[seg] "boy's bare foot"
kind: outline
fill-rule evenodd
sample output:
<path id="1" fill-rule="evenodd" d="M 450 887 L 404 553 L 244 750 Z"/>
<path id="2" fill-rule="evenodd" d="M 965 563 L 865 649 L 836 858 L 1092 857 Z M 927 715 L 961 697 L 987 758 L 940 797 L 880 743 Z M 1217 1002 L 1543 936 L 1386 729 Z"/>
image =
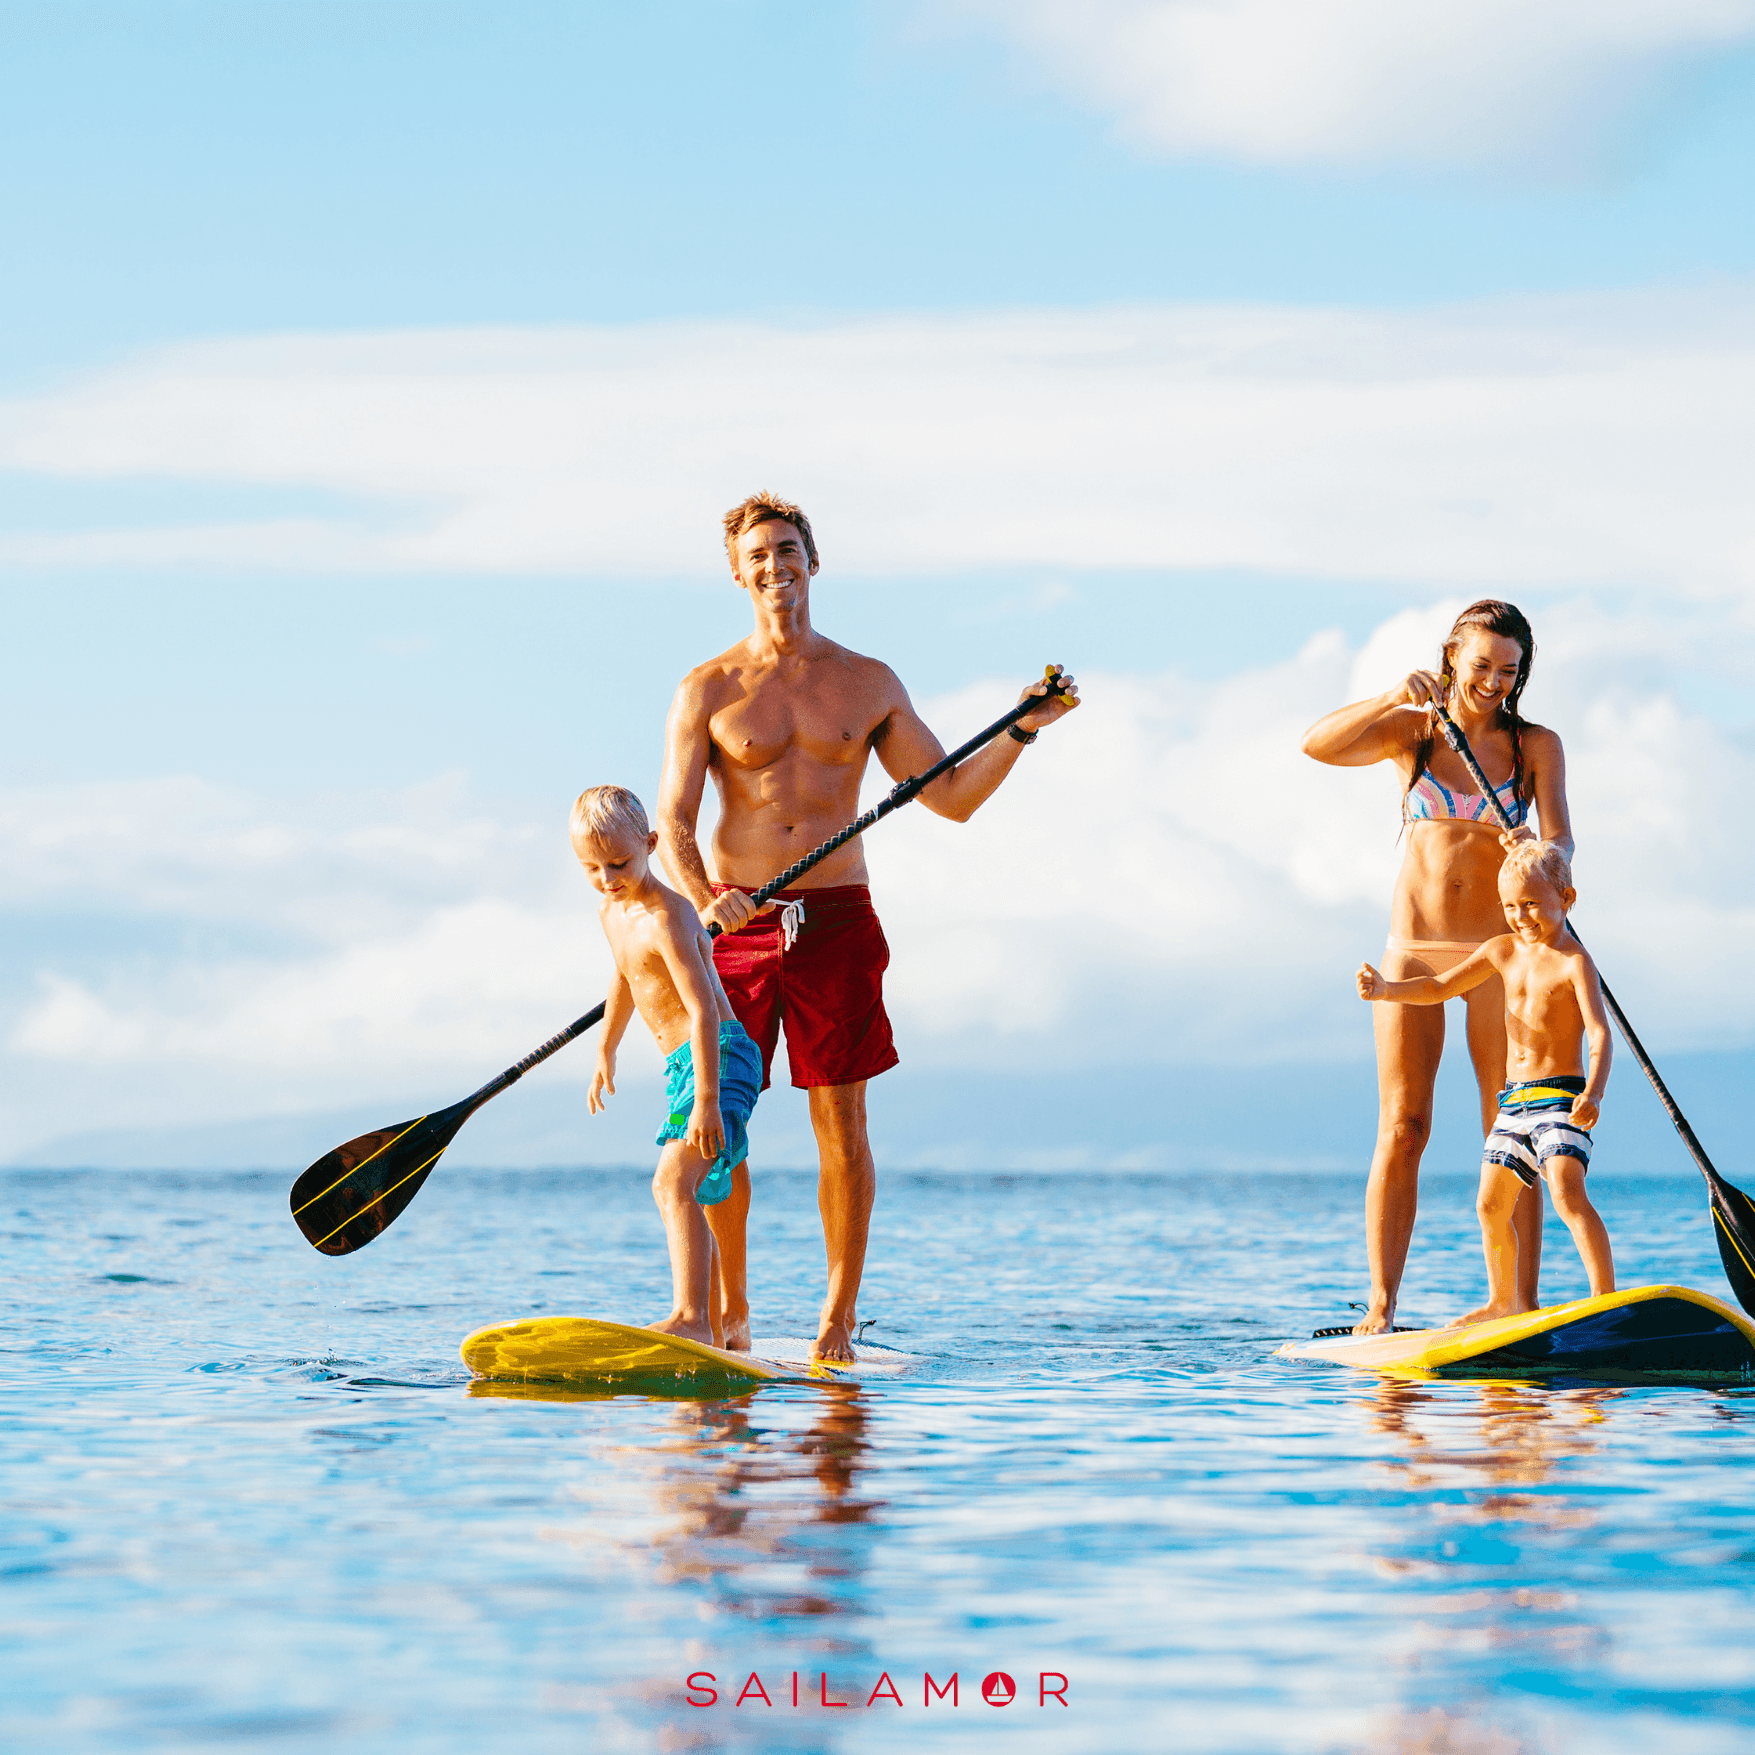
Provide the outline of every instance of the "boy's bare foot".
<path id="1" fill-rule="evenodd" d="M 854 1363 L 856 1358 L 852 1337 L 853 1319 L 837 1319 L 826 1313 L 822 1317 L 818 1336 L 812 1347 L 811 1359 L 839 1363 Z"/>
<path id="2" fill-rule="evenodd" d="M 1488 1305 L 1452 1320 L 1446 1327 L 1462 1327 L 1524 1313 L 1524 1306 L 1514 1303 Z"/>
<path id="3" fill-rule="evenodd" d="M 1351 1330 L 1353 1336 L 1368 1336 L 1392 1332 L 1394 1324 L 1395 1305 L 1392 1297 L 1373 1295 L 1367 1313 Z"/>
<path id="4" fill-rule="evenodd" d="M 747 1308 L 741 1316 L 734 1318 L 728 1315 L 721 1317 L 724 1338 L 718 1344 L 731 1351 L 749 1351 L 751 1347 L 751 1331 Z"/>
<path id="5" fill-rule="evenodd" d="M 707 1321 L 690 1322 L 679 1315 L 674 1314 L 666 1318 L 644 1325 L 651 1330 L 711 1345 L 713 1341 L 711 1326 Z"/>

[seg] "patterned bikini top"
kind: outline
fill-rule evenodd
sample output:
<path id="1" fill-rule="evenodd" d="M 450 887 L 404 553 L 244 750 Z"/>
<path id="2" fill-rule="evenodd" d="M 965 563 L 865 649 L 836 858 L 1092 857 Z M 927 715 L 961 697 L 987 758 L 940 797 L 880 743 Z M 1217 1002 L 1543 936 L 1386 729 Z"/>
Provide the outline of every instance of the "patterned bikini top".
<path id="1" fill-rule="evenodd" d="M 1404 799 L 1404 821 L 1454 819 L 1498 825 L 1485 794 L 1447 789 L 1428 772 L 1423 773 Z M 1515 776 L 1493 790 L 1514 827 L 1523 826 L 1529 813 L 1527 804 L 1515 795 Z"/>

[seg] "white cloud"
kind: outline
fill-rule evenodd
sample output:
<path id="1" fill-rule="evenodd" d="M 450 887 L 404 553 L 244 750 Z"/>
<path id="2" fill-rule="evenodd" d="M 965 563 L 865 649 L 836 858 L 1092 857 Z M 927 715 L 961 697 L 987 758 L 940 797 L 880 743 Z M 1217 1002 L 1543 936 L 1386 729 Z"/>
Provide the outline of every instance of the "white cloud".
<path id="1" fill-rule="evenodd" d="M 1398 848 L 1398 785 L 1391 770 L 1326 770 L 1298 754 L 1298 735 L 1325 709 L 1429 661 L 1454 604 L 1395 616 L 1358 648 L 1323 633 L 1293 659 L 1216 682 L 1152 673 L 1081 677 L 1088 705 L 1033 746 L 1003 790 L 965 827 L 906 810 L 871 835 L 867 851 L 894 955 L 889 997 L 909 1062 L 1075 1076 L 1083 1065 L 1336 1059 L 1369 1055 L 1369 1022 L 1349 983 L 1356 962 L 1381 950 Z M 0 796 L 7 912 L 21 923 L 6 961 L 28 978 L 5 1025 L 6 1131 L 18 1138 L 39 1072 L 81 1068 L 94 1090 L 130 1068 L 165 1075 L 161 1108 L 140 1121 L 183 1121 L 192 1080 L 224 1093 L 223 1114 L 334 1107 L 405 1089 L 469 1089 L 597 1000 L 608 961 L 559 823 L 507 819 L 447 783 L 396 797 L 282 801 L 170 782 Z M 1755 758 L 1739 739 L 1675 704 L 1651 670 L 1652 620 L 1578 609 L 1546 617 L 1529 711 L 1565 732 L 1579 845 L 1580 925 L 1633 1018 L 1656 1048 L 1747 1045 L 1755 1036 L 1755 914 L 1744 879 L 1755 854 L 1755 826 L 1734 804 L 1755 789 Z M 77 910 L 114 949 L 68 957 L 33 949 L 28 924 L 43 909 Z M 995 683 L 927 704 L 930 719 L 950 736 L 993 718 L 1007 698 Z M 555 1064 L 558 1078 L 586 1075 L 589 1044 Z M 656 1066 L 635 1032 L 629 1069 Z M 211 934 L 218 920 L 249 942 Z"/>
<path id="2" fill-rule="evenodd" d="M 252 339 L 171 348 L 47 393 L 0 401 L 0 463 L 20 504 L 34 475 L 88 483 L 87 516 L 75 527 L 0 536 L 0 560 L 37 565 L 228 565 L 273 570 L 564 572 L 650 577 L 717 568 L 717 516 L 737 494 L 765 482 L 811 506 L 832 571 L 932 575 L 992 566 L 1227 568 L 1404 584 L 1426 593 L 1607 584 L 1743 593 L 1755 579 L 1746 483 L 1755 440 L 1755 294 L 1744 288 L 1712 294 L 1616 296 L 1400 313 L 1196 306 L 873 320 L 794 329 L 730 323 Z M 139 528 L 105 521 L 104 486 L 141 480 L 298 496 L 294 511 Z"/>
<path id="3" fill-rule="evenodd" d="M 978 18 L 1015 39 L 1059 83 L 1117 116 L 1125 132 L 1144 146 L 1171 154 L 1226 157 L 1269 164 L 1525 163 L 1572 168 L 1596 158 L 1624 125 L 1687 66 L 1755 36 L 1753 0 L 1468 0 L 1420 4 L 1410 0 L 949 0 L 950 14 Z"/>
<path id="4" fill-rule="evenodd" d="M 376 931 L 411 907 L 444 907 L 474 900 L 486 886 L 504 883 L 531 893 L 554 881 L 553 829 L 512 818 L 469 796 L 459 778 L 447 776 L 404 792 L 273 800 L 192 778 L 0 790 L 0 909 L 29 910 L 46 906 L 247 924 L 314 944 L 336 944 Z"/>
<path id="5" fill-rule="evenodd" d="M 335 1104 L 389 1085 L 494 1072 L 600 998 L 608 962 L 559 820 L 546 824 L 507 819 L 447 780 L 398 795 L 275 801 L 189 779 L 0 793 L 0 844 L 7 846 L 0 909 L 25 924 L 45 913 L 82 920 L 124 947 L 104 960 L 77 952 L 78 970 L 38 953 L 6 1034 L 17 1061 L 202 1069 L 218 1074 L 225 1107 Z M 32 952 L 23 948 L 9 957 L 15 975 Z"/>
<path id="6" fill-rule="evenodd" d="M 1081 679 L 1090 704 L 1036 745 L 1005 790 L 961 829 L 917 813 L 901 818 L 868 848 L 896 951 L 893 1001 L 910 1035 L 935 1057 L 1051 1072 L 1058 1061 L 1264 1061 L 1368 1055 L 1371 1034 L 1349 980 L 1361 957 L 1379 958 L 1398 860 L 1399 782 L 1390 769 L 1326 770 L 1298 753 L 1299 735 L 1322 712 L 1429 664 L 1455 604 L 1395 617 L 1355 654 L 1335 635 L 1318 637 L 1293 661 L 1206 685 L 1175 675 Z M 1755 788 L 1755 752 L 1650 685 L 1645 620 L 1579 612 L 1546 630 L 1527 708 L 1565 731 L 1581 900 L 1575 918 L 1637 1028 L 1660 1048 L 1743 1047 L 1755 1039 L 1755 909 L 1744 878 L 1755 855 L 1755 826 L 1727 803 Z M 946 726 L 985 722 L 1005 701 L 996 687 L 934 706 Z"/>

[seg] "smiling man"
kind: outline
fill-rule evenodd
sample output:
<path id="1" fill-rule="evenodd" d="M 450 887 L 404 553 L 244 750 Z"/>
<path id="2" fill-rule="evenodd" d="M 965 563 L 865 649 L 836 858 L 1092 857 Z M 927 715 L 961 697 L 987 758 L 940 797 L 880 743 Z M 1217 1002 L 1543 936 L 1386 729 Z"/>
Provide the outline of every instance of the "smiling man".
<path id="1" fill-rule="evenodd" d="M 762 1051 L 765 1089 L 782 1026 L 794 1085 L 807 1090 L 819 1157 L 818 1197 L 827 1254 L 828 1288 L 814 1351 L 821 1359 L 850 1360 L 876 1178 L 866 1127 L 865 1083 L 898 1063 L 881 991 L 889 951 L 870 900 L 861 840 L 843 846 L 758 914 L 749 894 L 854 819 L 869 756 L 898 780 L 923 771 L 945 754 L 890 667 L 838 645 L 812 629 L 808 593 L 820 563 L 809 521 L 798 507 L 764 492 L 751 496 L 725 515 L 725 540 L 735 581 L 750 597 L 755 626 L 750 637 L 689 673 L 679 688 L 669 716 L 658 825 L 665 866 L 707 925 L 721 927 L 714 960 L 736 1015 Z M 1023 693 L 1044 695 L 1043 706 L 919 794 L 940 816 L 964 822 L 999 786 L 1037 732 L 1077 706 L 1077 686 L 1063 677 L 1063 695 L 1049 696 L 1042 681 Z M 750 1194 L 748 1166 L 736 1169 L 732 1196 L 708 1212 L 722 1256 L 723 1320 L 727 1346 L 749 1346 L 744 1237 Z M 710 876 L 695 835 L 707 775 L 720 792 Z"/>

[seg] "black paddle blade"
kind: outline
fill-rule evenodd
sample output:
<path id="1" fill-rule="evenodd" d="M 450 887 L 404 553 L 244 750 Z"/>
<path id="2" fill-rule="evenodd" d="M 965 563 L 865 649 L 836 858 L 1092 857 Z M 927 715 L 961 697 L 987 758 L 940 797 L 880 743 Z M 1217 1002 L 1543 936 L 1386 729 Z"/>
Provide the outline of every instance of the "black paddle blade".
<path id="1" fill-rule="evenodd" d="M 1714 1230 L 1726 1275 L 1738 1302 L 1748 1314 L 1755 1315 L 1755 1201 L 1714 1173 L 1708 1179 Z"/>
<path id="2" fill-rule="evenodd" d="M 474 1108 L 466 1101 L 429 1116 L 359 1136 L 324 1155 L 297 1179 L 289 1196 L 292 1215 L 308 1241 L 324 1254 L 339 1255 L 353 1252 L 373 1240 L 409 1205 L 438 1159 Z"/>

